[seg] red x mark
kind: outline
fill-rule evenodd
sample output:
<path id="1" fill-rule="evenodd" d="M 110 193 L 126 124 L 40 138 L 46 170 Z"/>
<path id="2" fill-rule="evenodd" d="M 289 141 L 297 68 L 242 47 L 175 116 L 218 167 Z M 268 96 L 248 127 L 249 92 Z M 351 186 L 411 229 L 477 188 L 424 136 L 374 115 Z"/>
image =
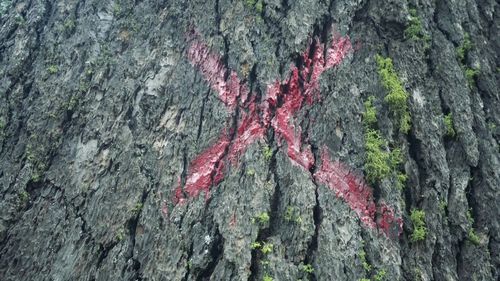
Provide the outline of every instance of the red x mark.
<path id="1" fill-rule="evenodd" d="M 325 47 L 317 38 L 311 42 L 302 56 L 303 64 L 299 67 L 292 67 L 290 77 L 283 81 L 276 80 L 273 84 L 268 85 L 266 94 L 261 102 L 257 103 L 255 94 L 250 92 L 245 81 L 240 80 L 235 71 L 226 69 L 219 55 L 210 51 L 209 47 L 194 33 L 187 55 L 190 62 L 197 67 L 212 89 L 219 94 L 219 98 L 233 116 L 238 115 L 237 131 L 223 132 L 218 140 L 194 159 L 190 164 L 184 186 L 179 185 L 175 191 L 174 204 L 183 203 L 187 197 L 197 197 L 201 191 L 205 191 L 206 199 L 210 197 L 210 188 L 221 182 L 224 176 L 226 162 L 234 165 L 250 144 L 264 137 L 264 133 L 272 126 L 279 142 L 287 144 L 287 154 L 293 163 L 308 171 L 314 166 L 315 160 L 309 144 L 303 142 L 303 137 L 300 126 L 294 126 L 293 117 L 306 103 L 313 104 L 319 96 L 319 78 L 324 71 L 340 64 L 344 58 L 353 49 L 349 37 L 334 36 L 331 44 L 325 51 Z M 365 226 L 372 228 L 377 227 L 388 234 L 390 229 L 397 228 L 400 234 L 402 227 L 402 219 L 394 217 L 394 210 L 382 202 L 377 209 L 373 196 L 372 190 L 364 181 L 362 177 L 358 176 L 342 163 L 330 160 L 329 151 L 325 147 L 321 154 L 321 165 L 312 176 L 315 181 L 329 187 L 338 197 L 342 198 L 359 217 Z"/>

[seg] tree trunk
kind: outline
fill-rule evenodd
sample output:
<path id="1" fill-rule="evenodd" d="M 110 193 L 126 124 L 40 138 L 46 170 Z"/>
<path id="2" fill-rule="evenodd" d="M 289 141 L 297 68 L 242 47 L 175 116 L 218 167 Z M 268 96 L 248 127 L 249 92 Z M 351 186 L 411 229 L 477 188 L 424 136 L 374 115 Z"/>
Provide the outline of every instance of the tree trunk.
<path id="1" fill-rule="evenodd" d="M 499 92 L 500 4 L 493 0 L 383 0 L 280 1 L 276 0 L 190 1 L 0 0 L 0 280 L 438 280 L 499 280 L 500 270 L 500 96 Z"/>

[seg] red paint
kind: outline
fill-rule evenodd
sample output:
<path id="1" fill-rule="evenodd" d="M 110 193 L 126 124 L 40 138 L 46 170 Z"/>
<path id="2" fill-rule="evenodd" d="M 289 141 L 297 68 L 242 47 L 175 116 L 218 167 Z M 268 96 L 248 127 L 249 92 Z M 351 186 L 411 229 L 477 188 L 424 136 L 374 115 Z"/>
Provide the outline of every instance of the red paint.
<path id="1" fill-rule="evenodd" d="M 381 203 L 378 209 L 379 218 L 377 220 L 377 226 L 382 232 L 388 236 L 391 236 L 395 229 L 397 232 L 398 237 L 402 232 L 403 221 L 401 217 L 396 217 L 392 208 L 388 206 L 384 203 Z"/>
<path id="2" fill-rule="evenodd" d="M 214 183 L 218 183 L 222 178 L 222 159 L 226 150 L 230 143 L 227 135 L 223 133 L 218 141 L 203 152 L 192 161 L 188 170 L 188 175 L 184 187 L 184 191 L 188 197 L 197 197 L 201 191 L 205 191 L 206 196 L 209 197 L 209 189 Z"/>
<path id="3" fill-rule="evenodd" d="M 309 171 L 316 163 L 310 146 L 303 135 L 300 127 L 294 121 L 294 116 L 307 104 L 311 105 L 319 99 L 319 77 L 327 70 L 340 64 L 347 54 L 352 51 L 350 38 L 335 35 L 330 46 L 325 50 L 325 46 L 318 39 L 312 40 L 302 56 L 303 63 L 300 67 L 292 66 L 290 78 L 281 81 L 277 80 L 267 86 L 266 94 L 261 103 L 257 104 L 254 93 L 250 93 L 246 82 L 240 80 L 235 72 L 226 69 L 219 55 L 210 51 L 207 45 L 201 41 L 196 33 L 191 38 L 192 42 L 187 52 L 187 57 L 199 70 L 212 89 L 218 92 L 219 97 L 232 116 L 238 115 L 235 132 L 222 133 L 220 138 L 192 161 L 189 167 L 184 188 L 179 184 L 175 191 L 174 204 L 183 203 L 187 198 L 196 197 L 204 190 L 207 200 L 210 195 L 210 188 L 223 181 L 226 162 L 234 166 L 250 144 L 264 137 L 266 131 L 272 127 L 279 143 L 287 145 L 286 153 L 293 163 Z M 396 223 L 401 230 L 402 224 L 401 218 L 395 218 L 393 209 L 383 203 L 379 208 L 379 215 L 376 220 L 377 208 L 373 199 L 372 189 L 364 182 L 363 178 L 353 173 L 343 164 L 338 161 L 332 162 L 328 152 L 325 148 L 321 154 L 322 164 L 313 176 L 316 181 L 329 187 L 339 197 L 343 199 L 360 218 L 364 225 L 373 228 L 377 226 L 386 234 Z M 234 225 L 236 219 L 233 214 L 229 225 Z"/>
<path id="4" fill-rule="evenodd" d="M 197 67 L 212 89 L 218 93 L 221 100 L 227 107 L 234 108 L 237 104 L 237 100 L 240 95 L 240 89 L 244 94 L 245 88 L 240 88 L 240 82 L 236 72 L 232 71 L 230 72 L 228 81 L 226 81 L 225 76 L 228 71 L 225 67 L 220 57 L 216 54 L 211 52 L 207 45 L 195 38 L 187 52 L 187 56 L 193 65 Z"/>
<path id="5" fill-rule="evenodd" d="M 314 175 L 316 181 L 327 186 L 333 191 L 334 191 L 336 196 L 344 199 L 353 211 L 355 211 L 365 225 L 372 228 L 376 225 L 374 221 L 376 209 L 371 189 L 364 182 L 360 177 L 351 173 L 350 169 L 338 161 L 333 162 L 330 158 L 329 154 L 326 148 L 321 153 L 322 164 Z"/>
<path id="6" fill-rule="evenodd" d="M 230 227 L 234 227 L 235 226 L 237 221 L 236 220 L 236 215 L 237 214 L 233 213 L 230 220 L 229 225 Z"/>
<path id="7" fill-rule="evenodd" d="M 402 218 L 395 218 L 394 210 L 389 206 L 382 202 L 377 209 L 374 202 L 372 190 L 364 181 L 363 178 L 350 171 L 350 169 L 338 161 L 333 162 L 330 158 L 328 151 L 325 147 L 321 153 L 322 165 L 314 175 L 316 181 L 329 187 L 339 198 L 343 198 L 353 211 L 356 212 L 360 219 L 367 227 L 372 228 L 376 227 L 389 237 L 391 229 L 398 229 L 398 236 L 402 230 Z"/>
<path id="8" fill-rule="evenodd" d="M 168 217 L 168 209 L 167 202 L 166 200 L 162 200 L 161 207 L 161 211 L 165 219 L 169 218 Z"/>

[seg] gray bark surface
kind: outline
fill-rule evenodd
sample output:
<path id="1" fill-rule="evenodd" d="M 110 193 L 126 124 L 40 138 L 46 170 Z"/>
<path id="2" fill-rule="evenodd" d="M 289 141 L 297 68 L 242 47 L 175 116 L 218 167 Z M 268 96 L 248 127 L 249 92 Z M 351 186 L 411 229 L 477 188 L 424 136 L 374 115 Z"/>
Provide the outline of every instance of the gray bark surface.
<path id="1" fill-rule="evenodd" d="M 0 13 L 0 280 L 267 280 L 432 280 L 499 280 L 500 271 L 500 96 L 499 92 L 500 4 L 494 0 L 329 0 L 195 1 L 1 0 Z M 357 48 L 338 66 L 322 74 L 320 81 L 321 101 L 300 110 L 293 121 L 301 126 L 317 160 L 323 146 L 327 146 L 333 159 L 339 159 L 363 177 L 366 158 L 363 114 L 368 96 L 375 96 L 379 130 L 387 142 L 400 148 L 405 161 L 401 168 L 408 177 L 403 189 L 398 189 L 393 175 L 373 185 L 375 200 L 389 203 L 403 220 L 402 235 L 390 238 L 364 226 L 353 210 L 329 188 L 314 181 L 309 172 L 293 164 L 271 128 L 265 138 L 251 144 L 235 165 L 228 165 L 223 181 L 212 187 L 209 201 L 203 194 L 173 206 L 172 198 L 179 179 L 184 182 L 191 161 L 219 138 L 222 130 L 234 126 L 235 117 L 230 115 L 197 68 L 187 59 L 188 33 L 194 28 L 215 53 L 220 54 L 227 68 L 235 71 L 262 97 L 268 84 L 290 77 L 290 66 L 302 63 L 298 59 L 313 37 L 328 43 L 331 29 L 350 38 Z M 384 98 L 388 94 L 380 79 L 375 58 L 377 54 L 391 58 L 395 69 L 409 95 L 408 108 L 411 115 L 411 128 L 408 134 L 401 134 Z M 414 242 L 410 235 L 415 231 L 410 215 L 414 208 L 425 211 L 426 239 Z M 414 8 L 427 39 L 409 39 L 405 34 Z M 456 53 L 469 34 L 472 46 L 461 62 Z M 449 137 L 443 116 L 451 114 L 456 135 Z M 270 254 L 251 247 L 255 241 L 274 246 Z M 268 223 L 255 219 L 264 212 L 270 217 Z M 269 145 L 273 153 L 269 160 L 263 151 Z M 479 71 L 468 80 L 466 69 Z M 479 239 L 471 239 L 471 230 Z"/>

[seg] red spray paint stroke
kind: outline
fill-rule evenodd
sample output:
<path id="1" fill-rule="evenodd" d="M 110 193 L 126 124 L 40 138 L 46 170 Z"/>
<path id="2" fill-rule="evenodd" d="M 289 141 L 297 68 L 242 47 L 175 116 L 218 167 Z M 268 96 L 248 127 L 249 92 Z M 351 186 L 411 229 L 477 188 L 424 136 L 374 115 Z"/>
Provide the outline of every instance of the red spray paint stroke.
<path id="1" fill-rule="evenodd" d="M 345 200 L 352 210 L 356 212 L 364 224 L 369 227 L 375 227 L 375 218 L 376 208 L 371 190 L 360 177 L 354 174 L 343 164 L 338 161 L 333 162 L 330 158 L 328 151 L 325 147 L 321 154 L 322 163 L 318 170 L 314 175 L 316 181 L 327 186 L 333 191 L 334 191 L 336 196 Z"/>
<path id="2" fill-rule="evenodd" d="M 193 65 L 197 67 L 212 89 L 218 93 L 221 100 L 226 106 L 232 109 L 237 105 L 237 100 L 240 95 L 246 96 L 248 95 L 248 91 L 247 87 L 241 87 L 241 82 L 238 77 L 236 72 L 230 70 L 228 82 L 226 81 L 225 76 L 228 71 L 225 67 L 220 57 L 216 54 L 212 53 L 206 44 L 200 41 L 195 39 L 190 48 L 188 49 L 187 56 Z"/>
<path id="3" fill-rule="evenodd" d="M 348 37 L 334 37 L 330 46 L 327 50 L 325 58 L 325 46 L 316 39 L 309 46 L 303 54 L 302 58 L 304 62 L 302 68 L 293 67 L 291 77 L 280 85 L 278 81 L 268 87 L 264 107 L 264 124 L 267 125 L 271 117 L 270 109 L 275 107 L 280 97 L 283 101 L 282 106 L 276 109 L 275 117 L 271 120 L 271 124 L 279 138 L 283 139 L 287 144 L 287 154 L 294 163 L 308 170 L 314 165 L 314 158 L 310 146 L 303 146 L 302 141 L 302 135 L 300 127 L 295 128 L 292 122 L 294 116 L 303 106 L 305 101 L 310 104 L 314 103 L 314 98 L 319 96 L 319 77 L 325 71 L 339 64 L 352 49 L 350 41 Z M 312 57 L 310 57 L 310 52 L 312 46 L 314 50 Z M 300 81 L 303 84 L 301 88 Z"/>
<path id="4" fill-rule="evenodd" d="M 250 144 L 263 137 L 269 127 L 273 128 L 279 142 L 287 145 L 287 154 L 293 163 L 309 171 L 316 163 L 309 144 L 303 144 L 303 137 L 300 126 L 294 126 L 294 116 L 307 103 L 311 105 L 319 98 L 319 78 L 323 72 L 338 65 L 353 48 L 348 37 L 335 36 L 325 53 L 325 46 L 316 39 L 312 41 L 302 56 L 303 63 L 300 67 L 292 66 L 290 77 L 281 82 L 277 80 L 268 86 L 265 98 L 261 104 L 257 104 L 253 94 L 251 95 L 245 82 L 240 81 L 236 73 L 225 68 L 219 55 L 211 52 L 195 33 L 187 55 L 192 64 L 198 68 L 212 89 L 217 91 L 222 102 L 233 116 L 237 114 L 237 106 L 240 110 L 235 132 L 232 132 L 232 141 L 228 133 L 222 133 L 220 139 L 194 159 L 190 164 L 184 188 L 179 184 L 175 191 L 174 204 L 184 203 L 186 197 L 196 197 L 203 190 L 208 200 L 211 187 L 221 182 L 224 176 L 224 164 L 227 160 L 232 165 L 237 165 L 237 161 Z M 393 209 L 382 203 L 378 209 L 380 216 L 376 218 L 377 208 L 374 202 L 372 191 L 362 178 L 354 174 L 342 162 L 331 162 L 327 148 L 321 153 L 322 165 L 313 177 L 316 181 L 329 187 L 338 197 L 342 198 L 359 217 L 364 225 L 370 228 L 377 227 L 387 235 L 389 230 L 396 224 L 402 229 L 402 220 L 395 217 Z"/>
<path id="5" fill-rule="evenodd" d="M 191 163 L 189 170 L 189 175 L 187 178 L 184 188 L 184 192 L 187 193 L 188 197 L 195 197 L 199 195 L 200 191 L 204 190 L 209 195 L 209 189 L 213 184 L 217 184 L 222 178 L 222 168 L 220 164 L 222 164 L 221 160 L 230 142 L 226 134 L 222 134 L 221 138 L 214 144 L 194 159 Z"/>

